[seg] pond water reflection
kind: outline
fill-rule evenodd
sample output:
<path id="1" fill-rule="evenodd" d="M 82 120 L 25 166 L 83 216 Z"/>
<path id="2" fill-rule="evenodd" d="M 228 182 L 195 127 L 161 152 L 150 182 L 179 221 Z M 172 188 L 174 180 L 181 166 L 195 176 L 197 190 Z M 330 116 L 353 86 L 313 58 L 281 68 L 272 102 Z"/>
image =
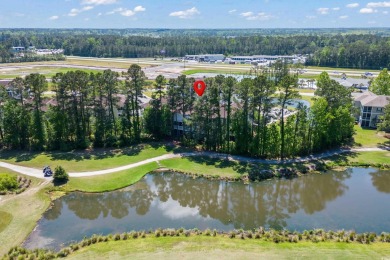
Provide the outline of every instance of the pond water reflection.
<path id="1" fill-rule="evenodd" d="M 337 229 L 353 229 L 359 232 L 373 231 L 380 232 L 390 230 L 390 172 L 367 168 L 352 168 L 342 172 L 330 172 L 323 174 L 313 174 L 289 180 L 277 179 L 246 185 L 242 183 L 232 183 L 202 179 L 193 179 L 184 175 L 172 173 L 150 174 L 136 184 L 124 190 L 99 194 L 71 193 L 55 201 L 53 207 L 44 214 L 37 227 L 24 244 L 30 248 L 40 247 L 57 248 L 62 244 L 80 240 L 85 236 L 97 234 L 120 233 L 133 230 L 146 230 L 160 228 L 189 228 L 229 230 L 234 229 L 252 229 L 260 226 L 301 231 L 314 228 Z"/>

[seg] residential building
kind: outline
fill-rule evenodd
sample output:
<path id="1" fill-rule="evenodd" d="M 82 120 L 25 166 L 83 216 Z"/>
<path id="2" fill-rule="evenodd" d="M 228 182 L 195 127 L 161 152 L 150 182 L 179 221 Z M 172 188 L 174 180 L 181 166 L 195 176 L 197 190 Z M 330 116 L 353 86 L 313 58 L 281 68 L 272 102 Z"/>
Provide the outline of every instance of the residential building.
<path id="1" fill-rule="evenodd" d="M 356 121 L 358 121 L 360 126 L 363 127 L 376 128 L 378 123 L 380 122 L 380 118 L 384 113 L 384 109 L 390 102 L 390 96 L 378 95 L 368 91 L 361 93 L 353 93 L 354 103 L 355 107 L 357 108 L 357 112 L 355 116 Z"/>
<path id="2" fill-rule="evenodd" d="M 363 79 L 365 78 L 360 79 L 352 78 L 348 78 L 345 76 L 340 78 L 332 77 L 330 78 L 336 81 L 343 86 L 349 88 L 355 88 L 361 90 L 368 90 L 368 89 L 370 85 L 370 79 Z"/>

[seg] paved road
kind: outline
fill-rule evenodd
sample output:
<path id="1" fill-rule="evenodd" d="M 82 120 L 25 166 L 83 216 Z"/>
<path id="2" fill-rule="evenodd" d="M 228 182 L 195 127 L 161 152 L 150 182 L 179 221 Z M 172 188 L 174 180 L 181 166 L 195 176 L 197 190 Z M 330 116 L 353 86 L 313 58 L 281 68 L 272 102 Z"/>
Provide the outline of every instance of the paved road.
<path id="1" fill-rule="evenodd" d="M 168 154 L 152 158 L 135 163 L 127 165 L 109 169 L 96 171 L 84 172 L 70 172 L 68 176 L 75 177 L 83 177 L 100 175 L 118 172 L 121 171 L 133 168 L 153 162 L 174 158 L 197 156 L 207 156 L 212 158 L 216 158 L 227 159 L 233 161 L 247 162 L 251 163 L 274 164 L 282 163 L 280 160 L 272 160 L 258 159 L 241 156 L 230 155 L 211 152 L 194 152 L 190 153 Z M 359 152 L 382 151 L 390 150 L 389 148 L 355 148 L 351 149 L 338 149 L 318 154 L 292 159 L 285 160 L 283 163 L 304 162 L 324 158 L 343 153 L 350 152 Z M 11 164 L 10 163 L 0 162 L 0 167 L 7 168 L 19 173 L 38 178 L 49 179 L 44 177 L 41 169 L 37 169 L 28 167 Z"/>

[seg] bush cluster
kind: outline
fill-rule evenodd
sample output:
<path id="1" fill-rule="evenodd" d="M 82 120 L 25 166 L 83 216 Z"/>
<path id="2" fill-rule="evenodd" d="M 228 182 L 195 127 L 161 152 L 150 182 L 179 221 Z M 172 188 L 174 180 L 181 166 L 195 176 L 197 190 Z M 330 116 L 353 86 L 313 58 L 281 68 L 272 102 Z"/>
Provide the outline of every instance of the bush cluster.
<path id="1" fill-rule="evenodd" d="M 2 259 L 50 259 L 66 257 L 73 252 L 96 243 L 103 243 L 109 241 L 115 241 L 153 237 L 159 238 L 164 237 L 180 237 L 201 236 L 199 235 L 216 237 L 217 235 L 234 239 L 263 239 L 261 240 L 277 243 L 299 243 L 299 241 L 310 241 L 314 243 L 318 243 L 327 241 L 347 243 L 357 243 L 368 244 L 380 242 L 390 243 L 390 233 L 381 233 L 379 236 L 374 233 L 367 233 L 357 234 L 353 231 L 329 231 L 327 232 L 322 229 L 306 230 L 300 233 L 283 230 L 275 230 L 271 229 L 267 230 L 262 227 L 249 231 L 241 230 L 233 230 L 229 232 L 217 232 L 217 230 L 212 231 L 208 229 L 203 232 L 197 229 L 184 230 L 183 228 L 177 229 L 163 229 L 159 228 L 154 231 L 151 230 L 147 232 L 143 231 L 132 231 L 127 233 L 117 234 L 110 234 L 106 236 L 100 235 L 94 235 L 89 238 L 85 238 L 81 241 L 63 248 L 57 253 L 48 250 L 40 249 L 30 250 L 20 247 L 13 247 Z"/>
<path id="2" fill-rule="evenodd" d="M 57 166 L 55 169 L 53 176 L 54 183 L 55 182 L 60 183 L 64 183 L 68 181 L 69 180 L 69 176 L 65 170 L 62 166 Z"/>
<path id="3" fill-rule="evenodd" d="M 31 182 L 31 180 L 24 177 L 14 175 L 6 174 L 1 174 L 0 172 L 0 195 L 6 194 L 9 193 L 16 193 L 18 194 L 22 192 L 30 186 Z"/>

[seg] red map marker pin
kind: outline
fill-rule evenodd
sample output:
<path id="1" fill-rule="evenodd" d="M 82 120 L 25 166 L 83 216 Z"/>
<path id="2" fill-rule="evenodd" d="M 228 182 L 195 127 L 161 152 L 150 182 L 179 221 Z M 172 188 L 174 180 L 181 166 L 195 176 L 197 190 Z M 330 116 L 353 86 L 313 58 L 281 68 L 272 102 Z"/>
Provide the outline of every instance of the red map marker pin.
<path id="1" fill-rule="evenodd" d="M 205 82 L 201 80 L 197 80 L 196 82 L 195 80 L 193 87 L 195 91 L 198 95 L 198 96 L 202 96 L 206 88 L 206 86 Z"/>

